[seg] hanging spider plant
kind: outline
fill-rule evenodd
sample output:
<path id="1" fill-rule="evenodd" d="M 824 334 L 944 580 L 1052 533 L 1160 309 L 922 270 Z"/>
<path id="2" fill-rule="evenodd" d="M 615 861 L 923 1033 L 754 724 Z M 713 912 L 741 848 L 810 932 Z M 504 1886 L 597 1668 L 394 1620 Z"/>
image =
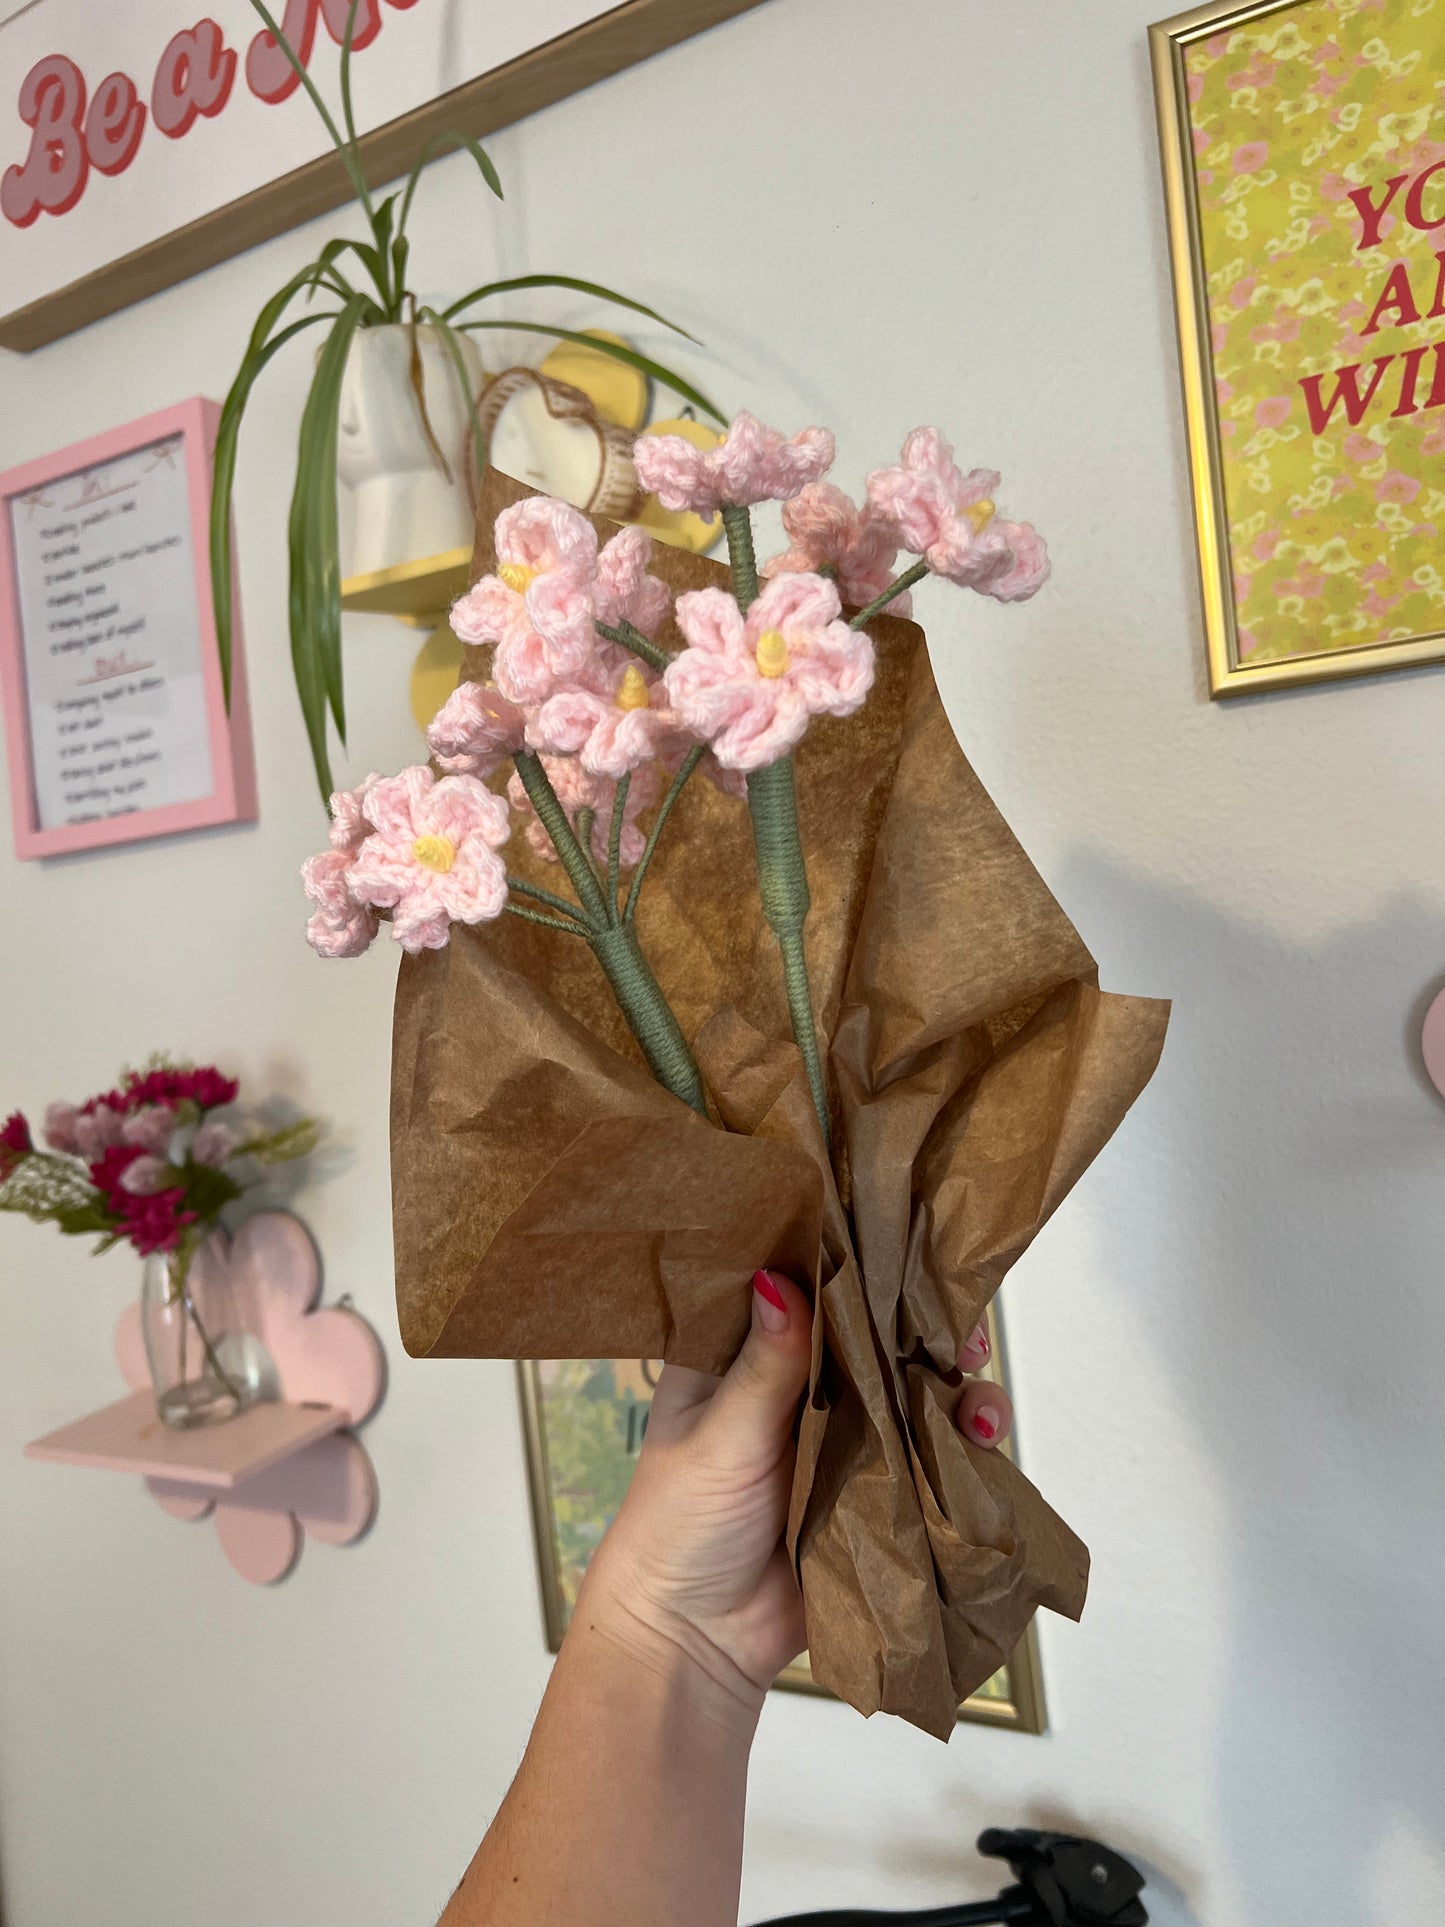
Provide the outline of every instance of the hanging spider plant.
<path id="1" fill-rule="evenodd" d="M 282 347 L 308 329 L 325 329 L 299 431 L 297 468 L 288 524 L 290 641 L 294 675 L 318 782 L 325 800 L 333 789 L 328 746 L 328 713 L 344 746 L 346 729 L 341 641 L 337 495 L 337 438 L 342 382 L 354 336 L 363 328 L 402 324 L 412 328 L 411 380 L 425 433 L 440 456 L 426 413 L 416 332 L 419 323 L 435 327 L 445 343 L 472 422 L 472 446 L 479 471 L 486 461 L 459 335 L 492 330 L 521 331 L 586 345 L 659 381 L 720 422 L 725 421 L 711 401 L 672 369 L 632 349 L 598 336 L 530 319 L 472 312 L 497 296 L 543 287 L 576 291 L 641 315 L 695 340 L 652 308 L 600 284 L 565 274 L 530 274 L 482 284 L 442 308 L 421 300 L 408 285 L 408 220 L 421 172 L 442 149 L 463 148 L 474 160 L 488 189 L 500 199 L 503 187 L 491 159 L 477 140 L 462 132 L 441 133 L 423 145 L 401 189 L 375 200 L 363 168 L 353 110 L 350 67 L 358 0 L 351 1 L 339 56 L 340 127 L 264 0 L 250 2 L 290 62 L 334 144 L 366 221 L 370 239 L 334 238 L 266 302 L 255 322 L 243 359 L 222 408 L 215 451 L 210 536 L 214 616 L 227 704 L 230 699 L 232 624 L 231 505 L 239 428 L 256 378 Z M 334 305 L 314 307 L 318 297 Z"/>

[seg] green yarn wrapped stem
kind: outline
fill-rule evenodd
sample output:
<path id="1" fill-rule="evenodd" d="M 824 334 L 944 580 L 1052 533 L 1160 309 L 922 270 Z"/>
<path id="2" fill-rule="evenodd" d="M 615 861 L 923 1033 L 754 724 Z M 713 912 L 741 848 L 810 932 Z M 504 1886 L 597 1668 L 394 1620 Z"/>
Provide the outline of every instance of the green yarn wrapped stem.
<path id="1" fill-rule="evenodd" d="M 593 930 L 587 938 L 612 988 L 615 998 L 657 1081 L 701 1115 L 707 1117 L 706 1099 L 700 1072 L 675 1017 L 642 952 L 633 923 Z"/>
<path id="2" fill-rule="evenodd" d="M 721 515 L 727 542 L 735 597 L 744 614 L 759 594 L 757 570 L 750 513 L 747 507 L 728 504 L 722 507 Z"/>
<path id="3" fill-rule="evenodd" d="M 785 987 L 794 1036 L 803 1058 L 825 1145 L 831 1140 L 827 1094 L 805 960 L 804 928 L 810 907 L 810 896 L 797 819 L 792 755 L 750 774 L 747 779 L 760 899 L 765 919 L 776 935 L 782 957 Z"/>
<path id="4" fill-rule="evenodd" d="M 604 895 L 593 867 L 578 841 L 538 756 L 533 751 L 523 750 L 516 753 L 514 763 L 528 797 L 540 821 L 550 837 L 588 919 L 598 924 L 609 923 Z"/>

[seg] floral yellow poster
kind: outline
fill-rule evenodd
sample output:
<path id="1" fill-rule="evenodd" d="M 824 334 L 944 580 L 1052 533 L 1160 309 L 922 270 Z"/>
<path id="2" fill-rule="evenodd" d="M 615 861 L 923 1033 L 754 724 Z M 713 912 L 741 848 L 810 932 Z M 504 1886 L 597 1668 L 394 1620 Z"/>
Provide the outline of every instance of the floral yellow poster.
<path id="1" fill-rule="evenodd" d="M 1218 8 L 1168 23 L 1173 90 L 1188 178 L 1175 223 L 1191 216 L 1200 382 L 1212 384 L 1213 411 L 1201 396 L 1195 435 L 1211 431 L 1212 501 L 1199 504 L 1223 526 L 1201 530 L 1205 567 L 1217 569 L 1217 606 L 1230 630 L 1228 672 L 1242 681 L 1273 664 L 1330 675 L 1440 655 L 1445 619 L 1441 534 L 1445 518 L 1445 0 L 1299 0 L 1290 5 Z"/>

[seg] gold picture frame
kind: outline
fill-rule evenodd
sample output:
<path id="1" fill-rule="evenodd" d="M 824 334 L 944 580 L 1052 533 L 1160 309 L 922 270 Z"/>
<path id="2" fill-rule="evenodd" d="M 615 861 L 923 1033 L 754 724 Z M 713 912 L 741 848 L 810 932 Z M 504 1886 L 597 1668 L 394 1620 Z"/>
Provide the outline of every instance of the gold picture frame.
<path id="1" fill-rule="evenodd" d="M 1409 0 L 1385 0 L 1394 22 L 1360 0 L 1217 0 L 1150 26 L 1211 697 L 1229 697 L 1425 664 L 1445 659 L 1445 588 L 1428 553 L 1445 490 L 1434 483 L 1445 430 L 1445 333 L 1404 288 L 1400 302 L 1386 299 L 1397 255 L 1363 212 L 1356 223 L 1354 190 L 1377 203 L 1398 167 L 1412 182 L 1438 172 L 1430 159 L 1410 164 L 1435 105 L 1427 75 L 1445 65 L 1445 17 L 1420 15 Z M 1399 236 L 1422 276 L 1443 194 L 1430 180 L 1429 223 Z M 1361 63 L 1352 44 L 1362 34 L 1390 43 L 1395 58 Z M 1364 353 L 1352 329 L 1367 314 Z"/>
<path id="2" fill-rule="evenodd" d="M 550 1652 L 558 1651 L 586 1562 L 622 1497 L 644 1431 L 657 1360 L 520 1361 L 517 1367 L 546 1639 Z M 1046 1729 L 1046 1715 L 1036 1635 L 1032 1624 L 1007 1664 L 960 1707 L 958 1718 L 1040 1735 Z M 777 1688 L 829 1696 L 812 1678 L 805 1654 L 778 1677 Z M 998 1320 L 989 1308 L 990 1362 L 984 1375 L 1003 1383 L 1006 1378 Z M 569 1462 L 564 1472 L 557 1463 L 564 1455 Z"/>

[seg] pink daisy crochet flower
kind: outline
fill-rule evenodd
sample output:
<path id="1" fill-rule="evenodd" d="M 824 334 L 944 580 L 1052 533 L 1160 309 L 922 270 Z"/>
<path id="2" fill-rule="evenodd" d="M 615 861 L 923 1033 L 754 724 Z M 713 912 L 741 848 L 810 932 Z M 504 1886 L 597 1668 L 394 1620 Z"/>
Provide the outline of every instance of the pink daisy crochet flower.
<path id="1" fill-rule="evenodd" d="M 763 575 L 770 579 L 785 573 L 814 573 L 826 567 L 834 571 L 842 602 L 856 609 L 866 607 L 889 586 L 898 549 L 898 529 L 868 502 L 861 510 L 844 492 L 828 482 L 812 484 L 783 506 L 782 517 L 792 547 L 765 563 Z M 912 601 L 905 591 L 888 604 L 890 614 L 909 615 Z"/>
<path id="2" fill-rule="evenodd" d="M 861 706 L 873 682 L 874 656 L 870 638 L 839 620 L 840 604 L 836 584 L 815 574 L 786 574 L 773 581 L 743 614 L 733 596 L 713 587 L 678 597 L 676 619 L 688 645 L 667 668 L 663 679 L 674 709 L 695 735 L 707 741 L 723 768 L 749 772 L 776 762 L 798 744 L 812 714 L 850 715 Z"/>
<path id="3" fill-rule="evenodd" d="M 666 584 L 646 573 L 652 554 L 652 540 L 645 530 L 633 526 L 625 527 L 603 546 L 598 556 L 594 591 L 596 620 L 614 628 L 625 620 L 649 639 L 654 636 L 671 607 L 672 595 Z"/>
<path id="4" fill-rule="evenodd" d="M 455 690 L 427 728 L 427 741 L 438 764 L 447 774 L 466 774 L 486 779 L 525 744 L 526 722 L 525 712 L 494 687 L 466 681 Z"/>
<path id="5" fill-rule="evenodd" d="M 495 643 L 493 674 L 499 688 L 515 702 L 538 701 L 549 692 L 553 678 L 577 671 L 595 645 L 591 590 L 597 566 L 597 537 L 593 526 L 580 511 L 554 498 L 531 497 L 506 508 L 496 519 L 494 534 L 498 572 L 482 578 L 451 607 L 451 626 L 461 640 L 474 644 Z"/>
<path id="6" fill-rule="evenodd" d="M 374 829 L 352 862 L 347 881 L 354 896 L 372 907 L 392 910 L 392 935 L 410 952 L 445 946 L 453 922 L 474 924 L 496 918 L 506 906 L 506 868 L 497 853 L 510 837 L 507 804 L 473 776 L 459 775 L 436 779 L 429 768 L 415 765 L 376 785 L 366 799 L 365 812 Z"/>
<path id="7" fill-rule="evenodd" d="M 315 907 L 306 927 L 307 942 L 323 958 L 355 957 L 367 949 L 378 933 L 379 921 L 373 910 L 353 897 L 347 880 L 353 853 L 333 848 L 305 860 L 301 873 L 305 895 Z"/>
<path id="8" fill-rule="evenodd" d="M 679 436 L 640 436 L 633 449 L 633 461 L 641 486 L 655 495 L 666 509 L 712 516 L 724 505 L 746 506 L 767 500 L 788 500 L 825 473 L 835 459 L 835 438 L 825 428 L 806 428 L 790 439 L 763 425 L 745 410 L 736 417 L 723 441 L 711 450 L 700 450 Z"/>
<path id="9" fill-rule="evenodd" d="M 554 694 L 528 721 L 529 746 L 546 752 L 578 755 L 586 773 L 614 780 L 655 760 L 661 751 L 687 735 L 679 719 L 667 706 L 659 676 L 627 657 L 606 674 L 599 689 L 577 687 Z"/>
<path id="10" fill-rule="evenodd" d="M 590 848 L 599 865 L 608 861 L 611 819 L 617 784 L 585 770 L 577 759 L 567 756 L 543 756 L 540 760 L 566 815 L 575 827 L 578 814 L 587 808 L 594 812 Z M 645 847 L 645 838 L 635 819 L 658 800 L 661 782 L 655 763 L 636 770 L 625 799 L 619 861 L 623 869 L 635 867 Z M 507 785 L 508 798 L 519 815 L 527 819 L 526 834 L 530 846 L 547 861 L 558 861 L 551 838 L 535 815 L 519 775 L 514 772 Z"/>
<path id="11" fill-rule="evenodd" d="M 978 469 L 964 475 L 954 463 L 951 445 L 933 428 L 919 428 L 905 438 L 900 465 L 877 470 L 868 477 L 867 499 L 879 516 L 894 523 L 904 547 L 924 559 L 932 572 L 1003 601 L 1023 600 L 1037 592 L 1050 572 L 1045 544 L 1031 525 L 998 520 L 993 497 L 1001 480 L 997 471 Z"/>

